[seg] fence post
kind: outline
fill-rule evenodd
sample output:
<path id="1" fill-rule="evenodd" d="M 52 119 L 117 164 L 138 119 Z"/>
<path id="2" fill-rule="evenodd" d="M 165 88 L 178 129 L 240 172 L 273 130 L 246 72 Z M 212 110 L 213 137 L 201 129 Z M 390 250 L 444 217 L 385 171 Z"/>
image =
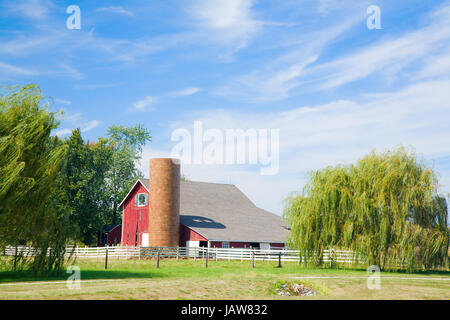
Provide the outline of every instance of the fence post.
<path id="1" fill-rule="evenodd" d="M 281 250 L 278 255 L 278 264 L 277 268 L 281 268 L 282 267 L 281 264 Z"/>
<path id="2" fill-rule="evenodd" d="M 17 257 L 17 245 L 15 246 L 14 261 L 14 271 L 16 271 Z"/>
<path id="3" fill-rule="evenodd" d="M 252 251 L 252 268 L 256 267 L 255 266 L 255 255 L 253 249 Z"/>
<path id="4" fill-rule="evenodd" d="M 177 262 L 179 259 L 179 246 L 177 246 L 176 260 Z"/>
<path id="5" fill-rule="evenodd" d="M 158 247 L 157 252 L 157 263 L 156 267 L 159 268 L 160 256 L 160 247 Z"/>
<path id="6" fill-rule="evenodd" d="M 105 257 L 105 270 L 107 269 L 108 259 L 108 245 L 106 246 Z"/>
<path id="7" fill-rule="evenodd" d="M 208 268 L 208 257 L 209 255 L 208 248 L 206 248 L 206 262 L 205 267 Z"/>

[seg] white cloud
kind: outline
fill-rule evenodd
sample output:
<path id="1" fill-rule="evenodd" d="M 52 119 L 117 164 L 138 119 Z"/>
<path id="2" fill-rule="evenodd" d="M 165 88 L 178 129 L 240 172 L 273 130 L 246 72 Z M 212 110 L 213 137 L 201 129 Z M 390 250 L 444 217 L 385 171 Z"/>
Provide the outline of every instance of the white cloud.
<path id="1" fill-rule="evenodd" d="M 60 129 L 62 130 L 57 130 L 53 132 L 53 135 L 60 137 L 63 137 L 69 135 L 72 131 L 74 129 Z"/>
<path id="2" fill-rule="evenodd" d="M 3 70 L 3 72 L 10 74 L 25 76 L 34 75 L 37 73 L 35 70 L 31 70 L 26 68 L 20 67 L 5 63 L 0 62 L 0 70 Z"/>
<path id="3" fill-rule="evenodd" d="M 280 170 L 278 175 L 261 177 L 259 173 L 259 166 L 250 166 L 245 169 L 241 166 L 199 165 L 184 166 L 186 175 L 193 180 L 203 180 L 227 183 L 228 179 L 251 195 L 252 200 L 264 208 L 281 213 L 280 201 L 288 195 L 290 191 L 301 190 L 308 171 L 342 163 L 352 163 L 375 148 L 380 151 L 401 145 L 414 147 L 428 161 L 450 156 L 450 129 L 447 122 L 450 117 L 450 80 L 440 80 L 419 83 L 408 86 L 398 91 L 367 95 L 355 100 L 340 100 L 320 105 L 306 106 L 286 111 L 251 113 L 223 110 L 197 111 L 181 122 L 174 122 L 170 128 L 191 128 L 194 120 L 202 120 L 204 130 L 211 128 L 222 130 L 231 129 L 280 129 Z M 450 191 L 448 171 L 437 169 L 442 175 L 443 191 Z"/>
<path id="4" fill-rule="evenodd" d="M 199 27 L 215 32 L 219 32 L 223 37 L 219 40 L 233 41 L 237 39 L 245 39 L 260 29 L 261 22 L 255 19 L 252 12 L 253 0 L 218 0 L 214 1 L 206 0 L 197 0 L 190 9 L 190 12 L 196 21 Z"/>
<path id="5" fill-rule="evenodd" d="M 100 122 L 96 120 L 92 120 L 83 127 L 81 128 L 81 132 L 87 132 L 97 127 L 100 123 Z"/>
<path id="6" fill-rule="evenodd" d="M 66 136 L 72 133 L 72 132 L 77 126 L 82 133 L 87 132 L 92 130 L 100 125 L 100 121 L 96 120 L 92 120 L 88 122 L 83 122 L 81 121 L 83 117 L 81 113 L 70 113 L 63 109 L 63 114 L 57 116 L 57 119 L 63 122 L 67 122 L 71 123 L 71 126 L 75 125 L 75 127 L 56 130 L 52 134 L 57 136 L 62 137 Z"/>
<path id="7" fill-rule="evenodd" d="M 449 51 L 433 56 L 429 57 L 425 66 L 414 74 L 413 77 L 414 80 L 419 80 L 438 77 L 445 75 L 445 76 L 450 75 L 450 47 Z"/>
<path id="8" fill-rule="evenodd" d="M 261 67 L 246 74 L 231 79 L 229 83 L 214 90 L 219 96 L 245 98 L 250 101 L 255 102 L 277 101 L 288 98 L 298 92 L 313 91 L 323 91 L 331 89 L 375 75 L 387 82 L 392 82 L 400 78 L 407 81 L 414 81 L 437 76 L 448 76 L 450 68 L 448 53 L 450 49 L 450 5 L 446 4 L 427 15 L 422 19 L 427 23 L 423 28 L 387 38 L 383 38 L 379 41 L 328 61 L 320 62 L 321 56 L 328 44 L 363 20 L 362 16 L 350 16 L 336 25 L 305 35 L 299 36 L 298 44 L 286 54 Z"/>
<path id="9" fill-rule="evenodd" d="M 50 10 L 53 5 L 50 1 L 46 0 L 17 0 L 13 2 L 15 3 L 5 4 L 3 6 L 9 14 L 10 13 L 22 16 L 28 19 L 37 20 L 44 20 L 49 16 Z"/>
<path id="10" fill-rule="evenodd" d="M 108 12 L 125 15 L 129 16 L 133 16 L 133 14 L 132 12 L 127 10 L 120 6 L 110 6 L 108 7 L 104 7 L 96 9 L 96 11 L 101 12 Z"/>
<path id="11" fill-rule="evenodd" d="M 67 100 L 59 99 L 55 99 L 55 102 L 61 104 L 69 105 L 73 103 L 72 102 Z"/>
<path id="12" fill-rule="evenodd" d="M 75 123 L 79 122 L 82 118 L 82 114 L 80 112 L 74 113 L 70 113 L 63 109 L 61 109 L 62 113 L 58 113 L 56 117 L 58 121 L 66 121 L 70 122 Z"/>
<path id="13" fill-rule="evenodd" d="M 450 4 L 439 8 L 427 15 L 428 25 L 422 28 L 388 40 L 384 40 L 364 48 L 355 53 L 309 68 L 303 76 L 314 82 L 317 89 L 325 90 L 337 87 L 358 80 L 365 78 L 375 73 L 385 76 L 388 81 L 394 79 L 408 67 L 415 67 L 425 62 L 428 66 L 422 71 L 421 76 L 426 76 L 427 73 L 442 74 L 448 70 L 448 60 L 441 56 L 440 66 L 445 65 L 443 70 L 429 65 L 436 63 L 429 58 L 433 54 L 439 54 L 443 51 L 449 52 L 450 48 Z M 417 78 L 421 78 L 420 74 Z"/>
<path id="14" fill-rule="evenodd" d="M 101 89 L 117 87 L 122 85 L 122 83 L 105 83 L 103 84 L 77 84 L 73 86 L 73 88 L 78 89 L 86 89 L 90 90 Z"/>
<path id="15" fill-rule="evenodd" d="M 246 74 L 232 78 L 227 84 L 217 88 L 214 91 L 218 96 L 243 98 L 252 102 L 259 102 L 278 101 L 289 97 L 294 89 L 299 87 L 304 83 L 303 76 L 307 67 L 316 61 L 324 48 L 337 38 L 353 27 L 363 19 L 357 16 L 349 16 L 344 22 L 340 22 L 331 26 L 328 26 L 323 29 L 299 35 L 298 34 L 292 35 L 293 39 L 284 45 L 289 47 L 287 52 L 256 69 Z"/>
<path id="16" fill-rule="evenodd" d="M 176 96 L 189 96 L 197 93 L 202 89 L 195 87 L 190 87 L 192 88 L 187 88 L 182 90 L 176 91 L 171 92 L 170 94 Z"/>
<path id="17" fill-rule="evenodd" d="M 84 79 L 84 74 L 74 67 L 68 64 L 63 64 L 59 65 L 58 69 L 51 71 L 48 73 L 53 74 L 60 75 L 66 77 L 76 80 L 80 80 Z"/>
<path id="18" fill-rule="evenodd" d="M 150 96 L 146 96 L 145 98 L 134 103 L 134 110 L 141 111 L 150 111 L 154 109 L 152 108 L 147 108 L 150 106 L 156 103 L 158 99 L 156 97 Z"/>
<path id="19" fill-rule="evenodd" d="M 195 41 L 200 41 L 205 43 L 209 43 L 221 46 L 221 51 L 217 58 L 224 62 L 229 62 L 233 61 L 235 53 L 246 47 L 255 36 L 260 33 L 263 27 L 267 25 L 279 25 L 276 23 L 263 21 L 257 19 L 253 8 L 254 0 L 217 0 L 213 1 L 207 0 L 194 0 L 193 5 L 188 8 L 188 12 L 192 18 L 193 24 L 195 27 Z"/>

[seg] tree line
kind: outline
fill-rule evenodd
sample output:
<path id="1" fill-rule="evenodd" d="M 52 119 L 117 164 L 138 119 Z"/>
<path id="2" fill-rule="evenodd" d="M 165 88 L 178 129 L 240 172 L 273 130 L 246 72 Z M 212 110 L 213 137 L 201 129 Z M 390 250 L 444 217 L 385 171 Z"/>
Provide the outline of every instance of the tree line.
<path id="1" fill-rule="evenodd" d="M 32 257 L 18 256 L 14 262 L 15 269 L 29 268 L 37 272 L 56 271 L 63 267 L 65 249 L 68 244 L 76 245 L 82 243 L 86 245 L 97 244 L 99 234 L 105 225 L 120 223 L 121 217 L 118 205 L 138 178 L 143 177 L 136 165 L 145 144 L 151 140 L 150 131 L 141 125 L 126 127 L 119 125 L 109 126 L 105 136 L 91 142 L 83 139 L 80 128 L 73 130 L 70 137 L 62 139 L 52 134 L 59 124 L 58 113 L 49 111 L 49 104 L 37 85 L 29 85 L 6 88 L 0 97 L 0 251 L 7 246 L 32 245 L 40 253 Z"/>

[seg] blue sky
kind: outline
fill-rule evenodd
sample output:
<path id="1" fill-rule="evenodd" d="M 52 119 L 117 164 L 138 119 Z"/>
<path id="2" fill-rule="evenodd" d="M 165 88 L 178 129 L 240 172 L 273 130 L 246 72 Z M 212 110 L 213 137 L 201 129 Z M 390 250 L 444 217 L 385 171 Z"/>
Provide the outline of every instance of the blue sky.
<path id="1" fill-rule="evenodd" d="M 330 165 L 353 162 L 374 148 L 381 150 L 401 145 L 412 146 L 439 174 L 443 193 L 450 190 L 450 1 L 356 1 L 306 0 L 266 1 L 260 0 L 124 1 L 0 0 L 0 83 L 5 85 L 37 83 L 47 96 L 53 97 L 52 110 L 65 110 L 65 116 L 56 134 L 66 138 L 75 127 L 81 127 L 85 139 L 96 140 L 113 124 L 133 125 L 140 122 L 152 131 L 153 141 L 146 146 L 140 166 L 147 176 L 149 157 L 168 156 L 175 143 L 170 138 L 175 128 L 192 129 L 194 120 L 202 120 L 205 128 L 280 129 L 280 172 L 271 176 L 261 176 L 258 165 L 185 165 L 182 170 L 190 179 L 237 184 L 259 207 L 282 214 L 282 199 L 292 191 L 302 189 L 308 171 Z M 81 10 L 81 30 L 66 29 L 68 5 L 78 5 Z M 370 4 L 381 8 L 381 29 L 368 30 L 366 10 Z"/>

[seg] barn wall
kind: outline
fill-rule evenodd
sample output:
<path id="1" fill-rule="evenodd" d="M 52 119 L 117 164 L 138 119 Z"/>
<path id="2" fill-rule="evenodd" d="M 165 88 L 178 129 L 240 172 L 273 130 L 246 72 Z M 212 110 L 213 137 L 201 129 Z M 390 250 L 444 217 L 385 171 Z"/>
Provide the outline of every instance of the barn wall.
<path id="1" fill-rule="evenodd" d="M 122 245 L 125 246 L 130 246 L 141 245 L 142 237 L 142 233 L 148 233 L 149 231 L 148 225 L 149 225 L 149 206 L 141 207 L 135 207 L 135 196 L 140 193 L 144 193 L 148 194 L 148 192 L 142 184 L 138 183 L 129 195 L 125 201 L 123 205 L 124 209 L 123 224 Z M 136 245 L 136 228 L 138 228 L 138 242 Z"/>
<path id="2" fill-rule="evenodd" d="M 101 247 L 108 245 L 109 246 L 120 245 L 121 241 L 122 225 L 120 224 L 108 233 L 108 237 L 105 233 L 100 233 L 99 236 L 97 244 L 100 248 Z M 106 243 L 107 238 L 108 239 L 108 243 Z"/>
<path id="3" fill-rule="evenodd" d="M 121 235 L 122 225 L 117 225 L 108 235 L 108 246 L 111 246 L 120 244 L 121 240 Z"/>
<path id="4" fill-rule="evenodd" d="M 178 244 L 182 247 L 186 247 L 186 241 L 207 241 L 207 239 L 188 227 L 182 224 L 180 224 L 180 244 Z"/>
<path id="5" fill-rule="evenodd" d="M 230 248 L 232 247 L 235 248 L 250 248 L 250 243 L 248 242 L 229 242 Z M 213 241 L 210 243 L 210 247 L 213 248 L 222 248 L 222 242 L 220 241 Z M 279 248 L 283 248 L 285 245 L 282 243 L 270 243 L 271 248 L 272 247 Z"/>
<path id="6" fill-rule="evenodd" d="M 222 242 L 214 241 L 213 241 L 210 243 L 210 247 L 213 248 L 222 248 Z"/>

